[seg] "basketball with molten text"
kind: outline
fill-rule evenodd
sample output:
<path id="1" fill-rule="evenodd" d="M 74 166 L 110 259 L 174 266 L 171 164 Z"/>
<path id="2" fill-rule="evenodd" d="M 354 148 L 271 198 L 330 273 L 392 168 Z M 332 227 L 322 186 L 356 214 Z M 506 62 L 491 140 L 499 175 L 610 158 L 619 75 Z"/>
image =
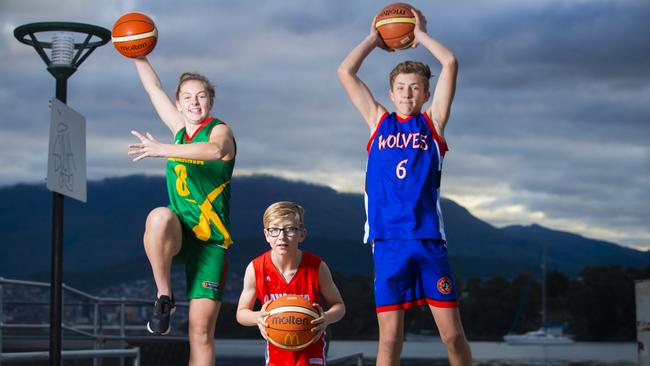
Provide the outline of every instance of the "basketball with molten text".
<path id="1" fill-rule="evenodd" d="M 318 311 L 308 300 L 301 296 L 297 295 L 286 295 L 270 302 L 267 306 L 266 311 L 270 313 L 265 320 L 268 325 L 266 329 L 268 336 L 270 342 L 280 348 L 293 351 L 303 349 L 315 341 L 315 337 L 317 333 L 310 331 L 313 327 L 311 321 L 319 317 Z"/>
<path id="2" fill-rule="evenodd" d="M 155 24 L 152 19 L 145 15 L 137 12 L 123 14 L 115 23 L 112 29 L 112 42 L 119 53 L 130 58 L 136 58 L 143 57 L 150 53 L 156 46 L 158 34 Z"/>

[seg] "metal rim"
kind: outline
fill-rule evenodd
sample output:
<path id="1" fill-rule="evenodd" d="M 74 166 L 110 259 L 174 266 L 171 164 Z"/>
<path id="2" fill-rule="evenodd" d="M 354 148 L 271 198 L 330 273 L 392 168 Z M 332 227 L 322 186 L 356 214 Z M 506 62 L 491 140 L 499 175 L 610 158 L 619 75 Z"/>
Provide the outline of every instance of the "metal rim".
<path id="1" fill-rule="evenodd" d="M 75 49 L 94 48 L 108 43 L 111 37 L 110 31 L 102 27 L 87 24 L 70 22 L 40 22 L 36 23 L 27 24 L 17 27 L 14 31 L 15 37 L 22 43 L 32 46 L 40 45 L 43 48 L 52 48 L 52 42 L 43 42 L 37 39 L 34 34 L 44 32 L 53 32 L 57 31 L 81 33 L 92 37 L 93 35 L 101 39 L 92 42 L 74 43 Z"/>
<path id="2" fill-rule="evenodd" d="M 41 22 L 37 23 L 26 24 L 18 27 L 14 30 L 15 37 L 22 43 L 32 46 L 47 66 L 49 71 L 58 79 L 69 77 L 76 69 L 96 48 L 105 44 L 110 40 L 111 32 L 102 27 L 82 23 L 62 22 Z M 38 39 L 36 34 L 46 32 L 58 32 L 78 33 L 83 35 L 84 40 L 80 42 L 74 42 L 73 47 L 76 51 L 69 65 L 53 64 L 45 49 L 50 49 L 54 46 L 52 42 L 45 42 Z M 92 41 L 94 36 L 100 39 Z"/>

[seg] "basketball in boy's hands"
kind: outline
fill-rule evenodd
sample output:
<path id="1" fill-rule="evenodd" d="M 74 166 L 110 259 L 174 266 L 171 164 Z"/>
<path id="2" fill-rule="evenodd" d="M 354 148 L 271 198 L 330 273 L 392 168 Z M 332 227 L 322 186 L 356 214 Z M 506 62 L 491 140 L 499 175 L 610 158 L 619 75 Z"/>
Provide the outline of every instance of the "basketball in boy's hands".
<path id="1" fill-rule="evenodd" d="M 154 49 L 157 41 L 157 30 L 154 22 L 146 15 L 134 12 L 122 15 L 115 23 L 112 29 L 112 41 L 118 52 L 127 57 L 132 58 L 144 57 Z"/>
<path id="2" fill-rule="evenodd" d="M 268 325 L 266 329 L 269 341 L 277 347 L 288 350 L 295 351 L 306 347 L 314 341 L 317 333 L 310 330 L 313 328 L 311 321 L 319 317 L 319 313 L 308 300 L 301 296 L 297 295 L 286 295 L 272 301 L 267 305 L 266 310 L 270 314 L 264 319 Z"/>
<path id="3" fill-rule="evenodd" d="M 411 46 L 415 38 L 413 33 L 416 21 L 415 17 L 411 11 L 411 5 L 404 3 L 394 3 L 383 8 L 379 13 L 376 18 L 375 26 L 380 36 L 388 48 L 396 50 L 407 48 Z"/>

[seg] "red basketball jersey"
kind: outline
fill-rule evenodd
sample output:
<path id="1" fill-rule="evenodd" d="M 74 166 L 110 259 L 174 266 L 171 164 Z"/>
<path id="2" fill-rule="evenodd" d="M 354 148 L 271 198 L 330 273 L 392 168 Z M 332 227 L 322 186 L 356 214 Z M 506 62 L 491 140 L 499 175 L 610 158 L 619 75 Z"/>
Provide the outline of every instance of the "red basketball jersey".
<path id="1" fill-rule="evenodd" d="M 288 294 L 302 295 L 312 303 L 320 303 L 318 276 L 320 264 L 322 260 L 318 257 L 303 250 L 300 264 L 296 273 L 288 284 L 284 278 L 274 265 L 271 258 L 271 250 L 253 260 L 256 285 L 256 296 L 262 304 Z M 325 341 L 323 337 L 302 350 L 295 351 L 283 350 L 267 341 L 266 364 L 272 366 L 298 365 L 302 366 L 315 365 L 322 365 L 326 364 L 325 353 Z"/>

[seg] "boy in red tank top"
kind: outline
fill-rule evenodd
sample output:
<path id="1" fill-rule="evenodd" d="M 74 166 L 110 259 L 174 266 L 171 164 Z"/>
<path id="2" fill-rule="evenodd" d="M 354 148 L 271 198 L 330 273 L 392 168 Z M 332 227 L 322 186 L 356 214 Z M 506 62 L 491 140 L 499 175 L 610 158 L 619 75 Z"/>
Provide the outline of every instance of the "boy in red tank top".
<path id="1" fill-rule="evenodd" d="M 345 307 L 339 291 L 333 281 L 331 273 L 326 263 L 317 256 L 297 248 L 299 244 L 306 238 L 307 231 L 304 225 L 304 209 L 296 203 L 283 201 L 272 204 L 266 210 L 263 216 L 265 238 L 272 249 L 250 262 L 245 271 L 244 284 L 237 310 L 237 321 L 244 326 L 258 326 L 262 337 L 267 340 L 266 364 L 270 366 L 287 365 L 326 365 L 324 334 L 327 326 L 338 321 L 344 316 Z M 320 317 L 312 321 L 313 325 L 312 331 L 317 333 L 316 341 L 302 350 L 292 351 L 281 349 L 268 342 L 264 317 L 268 315 L 265 309 L 269 301 L 287 294 L 294 294 L 306 297 L 319 311 Z M 260 310 L 253 311 L 256 298 L 263 304 Z M 329 304 L 329 309 L 325 312 L 321 304 Z"/>

